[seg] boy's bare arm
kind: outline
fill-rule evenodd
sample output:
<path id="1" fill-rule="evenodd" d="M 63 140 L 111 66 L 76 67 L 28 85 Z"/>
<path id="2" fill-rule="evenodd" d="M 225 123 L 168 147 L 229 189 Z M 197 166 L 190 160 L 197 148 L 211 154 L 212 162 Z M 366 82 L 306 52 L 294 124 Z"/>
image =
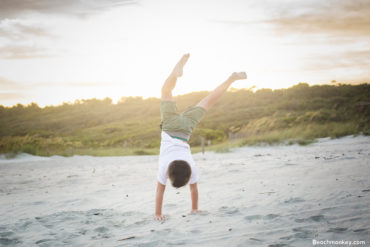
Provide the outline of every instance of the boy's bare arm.
<path id="1" fill-rule="evenodd" d="M 216 103 L 227 90 L 232 83 L 237 80 L 247 79 L 247 76 L 245 72 L 240 72 L 238 73 L 234 72 L 229 78 L 215 89 L 207 96 L 200 101 L 197 105 L 198 106 L 202 107 L 207 110 Z"/>
<path id="2" fill-rule="evenodd" d="M 195 184 L 190 184 L 191 197 L 192 203 L 192 208 L 191 212 L 198 212 L 198 192 L 197 183 L 193 183 Z"/>
<path id="3" fill-rule="evenodd" d="M 165 218 L 162 214 L 162 206 L 164 193 L 165 189 L 165 185 L 162 185 L 162 184 L 158 182 L 157 184 L 156 197 L 155 217 L 155 220 L 164 220 Z"/>

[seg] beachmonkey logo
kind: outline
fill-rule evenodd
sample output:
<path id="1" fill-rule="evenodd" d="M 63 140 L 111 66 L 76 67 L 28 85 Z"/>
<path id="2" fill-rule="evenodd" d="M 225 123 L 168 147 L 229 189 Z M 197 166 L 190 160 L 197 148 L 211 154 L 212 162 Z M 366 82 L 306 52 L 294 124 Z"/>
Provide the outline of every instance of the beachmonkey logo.
<path id="1" fill-rule="evenodd" d="M 340 240 L 335 241 L 327 240 L 317 240 L 313 239 L 312 242 L 313 245 L 342 245 L 340 246 L 347 245 L 349 246 L 354 245 L 365 245 L 365 241 L 361 241 L 355 240 L 357 241 Z"/>

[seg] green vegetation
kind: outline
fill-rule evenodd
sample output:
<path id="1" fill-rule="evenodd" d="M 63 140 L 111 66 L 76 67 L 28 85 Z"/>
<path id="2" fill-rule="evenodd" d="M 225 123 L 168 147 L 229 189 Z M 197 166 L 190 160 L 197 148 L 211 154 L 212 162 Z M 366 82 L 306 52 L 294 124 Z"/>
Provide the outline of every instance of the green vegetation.
<path id="1" fill-rule="evenodd" d="M 246 89 L 229 91 L 223 97 L 206 115 L 202 121 L 195 129 L 190 141 L 194 152 L 200 151 L 201 136 L 211 141 L 212 145 L 208 150 L 227 152 L 234 146 L 278 143 L 306 145 L 321 137 L 337 137 L 354 134 L 370 135 L 370 84 L 350 85 L 330 85 L 310 86 L 304 82 L 290 88 L 277 90 L 263 89 L 254 92 Z M 108 98 L 101 100 L 93 99 L 76 101 L 72 104 L 66 103 L 59 106 L 49 106 L 41 108 L 35 103 L 25 106 L 19 104 L 12 107 L 0 106 L 0 153 L 6 153 L 8 157 L 20 152 L 46 156 L 54 154 L 68 156 L 76 154 L 101 156 L 108 155 L 145 155 L 158 153 L 160 142 L 160 117 L 159 108 L 160 100 L 156 98 L 143 99 L 139 97 L 124 97 L 116 105 Z M 187 106 L 195 104 L 209 92 L 196 92 L 176 97 L 179 110 L 183 111 Z"/>

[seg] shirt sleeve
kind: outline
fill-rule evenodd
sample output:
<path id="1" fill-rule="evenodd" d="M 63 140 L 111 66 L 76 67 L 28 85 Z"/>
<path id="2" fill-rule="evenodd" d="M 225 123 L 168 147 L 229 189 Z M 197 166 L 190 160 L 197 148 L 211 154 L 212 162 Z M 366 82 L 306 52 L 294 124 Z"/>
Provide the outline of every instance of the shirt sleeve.
<path id="1" fill-rule="evenodd" d="M 158 183 L 159 181 L 162 185 L 166 185 L 167 177 L 166 172 L 167 171 L 162 168 L 164 167 L 160 167 L 158 170 L 157 177 Z"/>
<path id="2" fill-rule="evenodd" d="M 194 183 L 198 182 L 199 177 L 198 172 L 196 166 L 192 166 L 191 169 L 192 167 L 192 172 L 191 177 L 189 181 L 190 184 L 194 184 Z"/>

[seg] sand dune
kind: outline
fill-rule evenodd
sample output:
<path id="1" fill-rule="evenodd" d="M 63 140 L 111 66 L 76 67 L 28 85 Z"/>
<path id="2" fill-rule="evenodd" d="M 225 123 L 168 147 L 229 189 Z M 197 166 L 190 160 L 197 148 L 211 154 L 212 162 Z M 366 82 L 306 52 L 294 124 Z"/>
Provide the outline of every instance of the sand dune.
<path id="1" fill-rule="evenodd" d="M 369 247 L 370 240 L 370 137 L 358 136 L 333 140 L 323 139 L 316 143 L 305 147 L 299 146 L 247 147 L 232 150 L 228 153 L 220 154 L 209 152 L 194 155 L 200 174 L 199 189 L 201 214 L 190 214 L 190 195 L 188 187 L 177 190 L 167 185 L 163 210 L 168 219 L 162 223 L 153 220 L 157 164 L 157 156 L 102 157 L 76 156 L 68 158 L 55 156 L 51 157 L 37 157 L 24 154 L 12 160 L 0 159 L 0 246 L 161 246 L 174 245 L 197 246 L 312 246 L 312 240 L 364 240 Z"/>

